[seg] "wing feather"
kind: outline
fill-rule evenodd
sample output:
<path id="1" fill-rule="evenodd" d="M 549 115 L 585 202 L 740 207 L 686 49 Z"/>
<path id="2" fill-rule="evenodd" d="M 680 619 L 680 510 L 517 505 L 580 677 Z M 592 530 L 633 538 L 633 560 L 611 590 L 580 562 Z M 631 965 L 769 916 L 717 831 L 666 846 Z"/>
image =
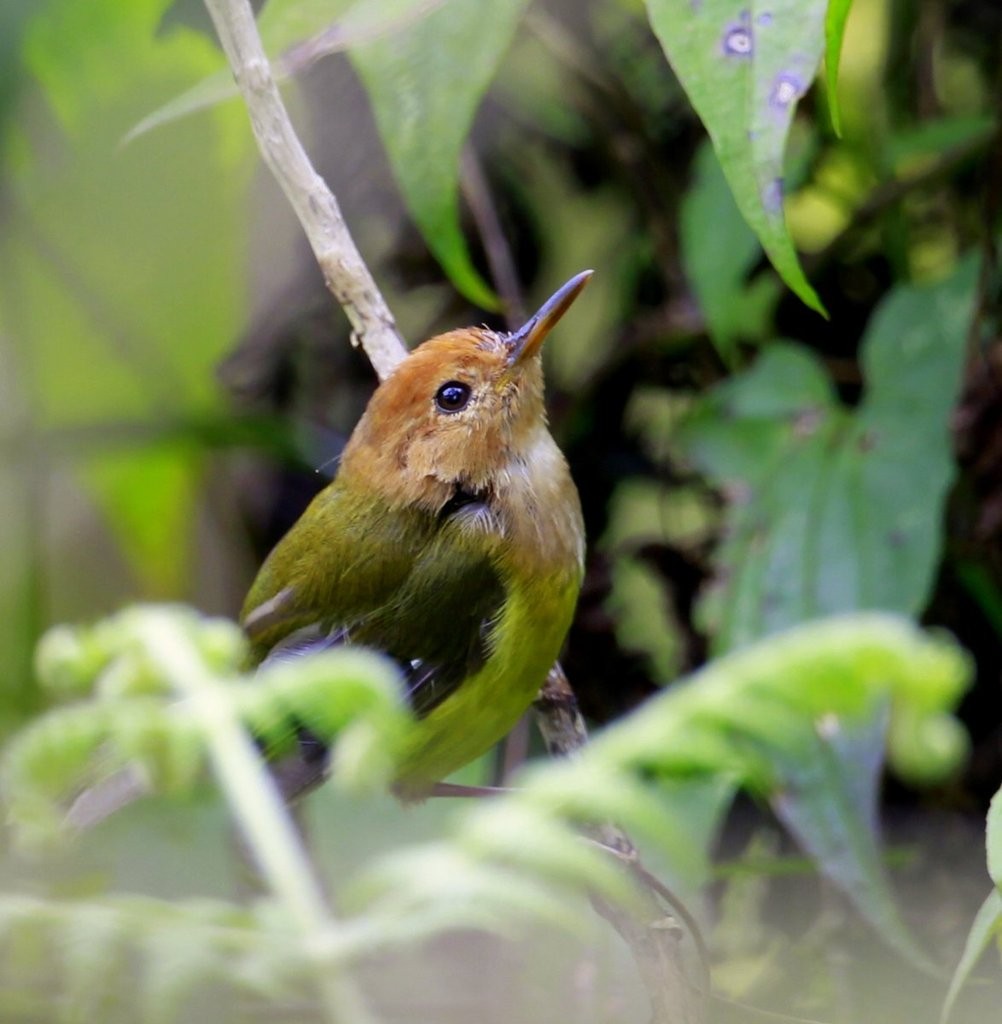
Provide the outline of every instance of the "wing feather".
<path id="1" fill-rule="evenodd" d="M 400 662 L 409 698 L 418 716 L 428 714 L 484 663 L 490 649 L 490 628 L 505 600 L 505 586 L 495 560 L 495 539 L 488 531 L 467 529 L 472 504 L 467 500 L 452 502 L 438 517 L 415 509 L 385 509 L 338 488 L 336 482 L 321 495 L 269 556 L 249 593 L 241 621 L 253 645 L 255 663 L 271 656 L 284 657 L 346 641 L 378 649 Z"/>

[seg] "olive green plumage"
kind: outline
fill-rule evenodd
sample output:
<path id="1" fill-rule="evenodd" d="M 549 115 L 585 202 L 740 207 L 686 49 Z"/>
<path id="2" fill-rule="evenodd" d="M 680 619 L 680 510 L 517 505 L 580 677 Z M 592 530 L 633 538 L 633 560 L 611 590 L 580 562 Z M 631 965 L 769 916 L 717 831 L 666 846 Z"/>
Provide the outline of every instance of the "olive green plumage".
<path id="1" fill-rule="evenodd" d="M 418 796 L 502 738 L 532 701 L 559 652 L 571 620 L 582 573 L 583 529 L 578 499 L 565 462 L 546 428 L 539 349 L 542 339 L 588 280 L 585 273 L 567 283 L 522 330 L 508 336 L 475 327 L 435 338 L 416 349 L 377 390 L 344 451 L 337 477 L 316 499 L 265 562 L 245 602 L 243 621 L 257 660 L 320 642 L 347 642 L 375 648 L 396 659 L 418 720 L 400 754 L 395 789 L 404 796 Z"/>

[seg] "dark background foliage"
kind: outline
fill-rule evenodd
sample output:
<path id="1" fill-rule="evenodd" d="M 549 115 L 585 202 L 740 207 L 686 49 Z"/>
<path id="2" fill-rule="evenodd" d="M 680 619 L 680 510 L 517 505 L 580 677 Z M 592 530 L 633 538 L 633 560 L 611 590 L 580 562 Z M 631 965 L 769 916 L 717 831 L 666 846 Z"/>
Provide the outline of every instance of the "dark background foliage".
<path id="1" fill-rule="evenodd" d="M 974 683 L 960 710 L 972 742 L 964 768 L 931 791 L 890 776 L 884 788 L 885 819 L 908 919 L 930 944 L 955 954 L 981 893 L 983 811 L 1002 778 L 1002 532 L 1002 354 L 997 240 L 1002 193 L 1002 10 L 994 0 L 855 0 L 842 58 L 842 137 L 833 132 L 829 98 L 817 84 L 801 103 L 787 150 L 787 217 L 805 269 L 830 314 L 825 320 L 782 286 L 730 200 L 700 124 L 636 3 L 534 4 L 477 115 L 462 168 L 462 228 L 478 272 L 499 291 L 507 312 L 484 313 L 449 282 L 403 203 L 362 86 L 348 56 L 335 54 L 301 72 L 289 96 L 318 168 L 331 185 L 410 341 L 470 322 L 512 323 L 579 268 L 596 268 L 591 288 L 548 346 L 550 418 L 581 492 L 589 538 L 587 575 L 564 663 L 588 718 L 600 727 L 732 644 L 722 622 L 743 600 L 753 634 L 774 603 L 765 568 L 737 595 L 741 559 L 730 548 L 751 492 L 773 486 L 775 448 L 812 435 L 816 416 L 831 416 L 832 433 L 817 457 L 821 475 L 836 474 L 837 446 L 867 402 L 866 339 L 883 300 L 913 285 L 940 286 L 968 259 L 974 299 L 954 355 L 932 353 L 918 387 L 902 394 L 892 429 L 935 452 L 947 427 L 943 507 L 919 462 L 905 484 L 932 531 L 901 540 L 909 565 L 929 564 L 928 585 L 888 584 L 889 606 L 951 631 L 976 660 Z M 139 4 L 119 30 L 115 3 L 96 4 L 86 16 L 58 1 L 5 4 L 0 16 L 0 516 L 4 529 L 0 616 L 6 680 L 0 699 L 8 730 L 38 710 L 30 652 L 48 624 L 93 618 L 136 599 L 179 599 L 233 617 L 257 565 L 326 480 L 375 383 L 279 194 L 254 159 L 238 104 L 220 104 L 117 147 L 136 122 L 220 65 L 199 3 Z M 809 931 L 808 950 L 852 948 L 858 926 L 796 857 L 767 811 L 741 802 L 724 834 L 715 894 L 724 974 L 735 993 L 771 996 L 779 987 L 770 956 L 796 957 L 788 936 Z M 777 419 L 769 437 L 743 425 L 739 406 L 757 366 L 789 344 L 830 384 L 831 396 Z M 905 498 L 890 485 L 880 499 L 859 500 L 855 530 L 816 556 L 817 601 L 792 602 L 788 622 L 836 608 L 839 573 L 871 557 L 851 544 L 871 527 L 893 547 L 886 527 Z M 754 529 L 789 538 L 785 515 L 816 485 L 794 466 Z M 842 1019 L 866 1003 L 869 980 L 860 967 Z M 739 471 L 719 453 L 750 430 Z M 902 1006 L 929 1003 L 929 989 L 917 982 Z"/>

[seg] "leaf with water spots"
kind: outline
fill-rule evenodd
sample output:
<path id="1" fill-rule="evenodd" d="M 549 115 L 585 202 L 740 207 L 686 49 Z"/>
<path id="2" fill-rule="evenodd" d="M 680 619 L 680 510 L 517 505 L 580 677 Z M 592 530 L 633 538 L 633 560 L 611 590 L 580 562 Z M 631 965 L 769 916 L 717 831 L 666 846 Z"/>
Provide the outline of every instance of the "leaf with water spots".
<path id="1" fill-rule="evenodd" d="M 803 273 L 786 226 L 783 208 L 783 153 L 796 105 L 813 80 L 824 48 L 826 0 L 647 0 L 649 19 L 667 57 L 709 133 L 739 209 L 760 240 L 773 265 L 790 288 L 810 307 L 824 314 L 824 306 Z"/>
<path id="2" fill-rule="evenodd" d="M 949 421 L 961 378 L 976 269 L 969 261 L 950 279 L 933 288 L 898 287 L 880 305 L 861 344 L 866 393 L 854 411 L 842 406 L 820 361 L 804 347 L 790 343 L 774 343 L 747 372 L 729 379 L 705 399 L 677 435 L 683 450 L 723 491 L 728 500 L 725 537 L 716 554 L 716 579 L 701 604 L 701 615 L 718 651 L 727 650 L 809 618 L 853 609 L 876 608 L 915 614 L 924 606 L 939 558 L 942 506 L 954 474 Z"/>

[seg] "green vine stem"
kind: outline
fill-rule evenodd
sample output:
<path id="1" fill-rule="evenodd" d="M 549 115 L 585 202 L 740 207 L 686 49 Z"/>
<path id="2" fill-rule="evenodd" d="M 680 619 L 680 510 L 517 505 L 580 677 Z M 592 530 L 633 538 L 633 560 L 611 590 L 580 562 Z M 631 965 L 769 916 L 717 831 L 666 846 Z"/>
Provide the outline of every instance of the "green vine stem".
<path id="1" fill-rule="evenodd" d="M 146 650 L 164 672 L 175 691 L 186 699 L 206 738 L 210 760 L 231 809 L 262 874 L 263 880 L 294 922 L 304 946 L 317 963 L 316 977 L 328 1021 L 346 1024 L 377 1024 L 357 986 L 340 971 L 332 968 L 329 955 L 337 946 L 338 926 L 284 804 L 260 756 L 236 716 L 232 701 L 216 677 L 209 672 L 185 633 L 169 615 L 153 613 L 138 627 Z"/>

